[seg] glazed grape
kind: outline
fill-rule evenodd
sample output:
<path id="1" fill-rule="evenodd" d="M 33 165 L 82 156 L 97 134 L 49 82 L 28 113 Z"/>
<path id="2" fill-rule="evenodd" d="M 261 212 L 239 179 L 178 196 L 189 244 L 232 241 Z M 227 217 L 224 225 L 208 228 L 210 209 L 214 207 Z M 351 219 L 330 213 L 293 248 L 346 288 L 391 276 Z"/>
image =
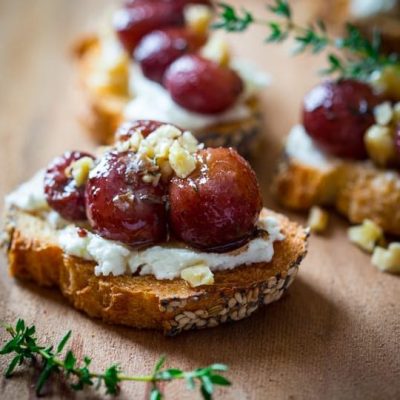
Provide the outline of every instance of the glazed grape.
<path id="1" fill-rule="evenodd" d="M 395 131 L 395 143 L 397 151 L 397 153 L 400 157 L 400 122 L 396 124 Z"/>
<path id="2" fill-rule="evenodd" d="M 210 7 L 212 7 L 212 1 L 208 0 L 126 0 L 124 4 L 127 7 L 133 7 L 139 4 L 154 2 L 163 2 L 168 3 L 173 7 L 175 7 L 175 10 L 181 10 L 185 7 L 190 4 L 199 4 L 206 5 Z"/>
<path id="3" fill-rule="evenodd" d="M 153 30 L 169 26 L 183 25 L 184 22 L 183 13 L 177 12 L 168 2 L 158 1 L 152 1 L 150 2 L 136 2 L 130 6 L 117 10 L 113 17 L 113 25 L 122 44 L 129 54 L 131 54 L 141 39 L 147 34 Z"/>
<path id="4" fill-rule="evenodd" d="M 249 238 L 255 230 L 255 225 L 262 207 L 262 199 L 256 176 L 250 166 L 235 150 L 226 148 L 209 148 L 198 152 L 198 167 L 190 176 L 184 179 L 176 177 L 172 178 L 169 188 L 170 204 L 169 218 L 171 230 L 178 238 L 195 247 L 211 251 L 226 250 L 241 244 Z"/>
<path id="5" fill-rule="evenodd" d="M 367 156 L 363 138 L 367 130 L 374 123 L 373 108 L 383 100 L 375 94 L 370 86 L 359 81 L 347 79 L 345 80 L 323 82 L 311 90 L 304 98 L 303 111 L 303 121 L 305 129 L 319 147 L 328 153 L 339 157 L 361 159 Z"/>
<path id="6" fill-rule="evenodd" d="M 165 28 L 167 29 L 153 31 L 147 35 L 141 40 L 134 53 L 134 57 L 140 64 L 144 75 L 149 79 L 161 83 L 166 69 L 171 63 L 184 54 L 194 52 L 205 43 L 206 39 L 205 35 L 200 35 L 186 28 Z"/>
<path id="7" fill-rule="evenodd" d="M 243 89 L 243 83 L 240 77 L 236 72 L 229 68 L 221 66 L 214 62 L 197 55 L 188 54 L 179 58 L 170 65 L 165 74 L 164 80 L 164 84 L 174 101 L 183 107 L 191 111 L 204 114 L 213 114 L 223 112 L 234 104 L 237 100 Z"/>
<path id="8" fill-rule="evenodd" d="M 129 121 L 122 124 L 116 133 L 116 140 L 122 142 L 127 140 L 131 137 L 134 132 L 139 132 L 144 138 L 146 137 L 155 130 L 161 126 L 165 124 L 165 123 L 157 121 L 149 120 L 137 120 L 133 121 Z"/>
<path id="9" fill-rule="evenodd" d="M 119 241 L 132 246 L 146 245 L 166 240 L 166 232 L 165 190 L 161 183 L 155 186 L 150 183 L 145 183 L 142 179 L 147 167 L 146 162 L 133 152 L 109 152 L 104 155 L 97 166 L 91 171 L 86 189 L 86 207 L 88 219 L 94 231 L 104 238 Z"/>
<path id="10" fill-rule="evenodd" d="M 74 179 L 68 170 L 71 165 L 74 162 L 84 157 L 89 157 L 94 159 L 94 157 L 87 153 L 75 151 L 63 153 L 63 155 L 54 159 L 45 172 L 44 183 L 44 188 L 46 199 L 50 207 L 56 211 L 64 218 L 68 220 L 75 221 L 86 220 L 84 192 L 85 194 L 85 186 L 77 186 Z"/>

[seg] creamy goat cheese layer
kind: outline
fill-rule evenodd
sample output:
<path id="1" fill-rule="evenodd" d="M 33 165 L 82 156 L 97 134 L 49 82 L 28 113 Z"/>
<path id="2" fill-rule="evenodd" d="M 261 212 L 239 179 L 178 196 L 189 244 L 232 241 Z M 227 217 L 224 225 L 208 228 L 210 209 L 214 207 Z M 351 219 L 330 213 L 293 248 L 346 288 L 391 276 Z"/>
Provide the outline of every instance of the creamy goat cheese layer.
<path id="1" fill-rule="evenodd" d="M 265 230 L 268 234 L 266 238 L 255 238 L 240 249 L 224 253 L 205 253 L 185 246 L 169 244 L 152 246 L 142 250 L 133 250 L 119 243 L 104 239 L 97 235 L 89 232 L 83 237 L 78 234 L 77 226 L 69 226 L 59 231 L 58 238 L 60 246 L 66 254 L 97 262 L 95 269 L 95 275 L 120 275 L 128 273 L 143 275 L 153 275 L 158 279 L 173 279 L 179 277 L 182 270 L 186 268 L 200 265 L 209 267 L 211 271 L 228 270 L 233 269 L 238 266 L 271 261 L 274 254 L 273 243 L 284 239 L 276 218 L 260 216 L 259 227 Z"/>
<path id="2" fill-rule="evenodd" d="M 285 152 L 289 156 L 307 165 L 322 168 L 330 168 L 340 161 L 336 158 L 325 153 L 318 148 L 311 139 L 302 125 L 295 125 L 291 130 L 286 140 Z"/>
<path id="3" fill-rule="evenodd" d="M 86 231 L 85 236 L 78 230 L 78 226 L 65 221 L 55 212 L 50 210 L 46 202 L 43 189 L 44 170 L 37 173 L 31 180 L 23 184 L 12 193 L 6 197 L 6 207 L 14 206 L 28 212 L 48 210 L 43 214 L 49 223 L 55 230 L 57 242 L 66 254 L 95 262 L 96 266 L 94 271 L 96 275 L 117 275 L 139 273 L 139 275 L 153 275 L 158 279 L 173 279 L 179 277 L 182 270 L 189 267 L 202 265 L 209 267 L 211 271 L 229 270 L 241 265 L 247 265 L 262 262 L 270 262 L 274 255 L 274 242 L 284 240 L 284 236 L 280 231 L 279 221 L 275 218 L 261 212 L 257 227 L 268 233 L 263 237 L 254 238 L 241 248 L 226 253 L 210 253 L 198 251 L 181 243 L 169 243 L 149 247 L 144 249 L 136 250 L 117 242 L 105 239 L 96 234 Z"/>
<path id="4" fill-rule="evenodd" d="M 394 10 L 394 9 L 399 2 L 396 0 L 351 0 L 350 5 L 350 11 L 351 15 L 357 18 L 366 18 L 383 13 L 388 13 Z"/>
<path id="5" fill-rule="evenodd" d="M 231 108 L 219 114 L 209 115 L 191 112 L 181 107 L 173 101 L 167 90 L 161 85 L 146 78 L 143 74 L 140 67 L 136 63 L 131 62 L 129 77 L 129 88 L 132 99 L 125 108 L 124 115 L 125 120 L 144 119 L 158 120 L 176 125 L 183 129 L 192 130 L 200 130 L 219 123 L 238 121 L 248 118 L 252 115 L 252 111 L 247 104 L 248 100 L 269 84 L 270 80 L 269 76 L 259 70 L 250 62 L 243 60 L 232 60 L 231 67 L 243 78 L 244 90 L 242 95 Z M 101 37 L 101 51 L 98 66 L 98 72 L 103 72 L 95 75 L 96 80 L 107 81 L 107 71 L 113 69 L 124 55 L 124 51 L 115 36 L 108 32 Z"/>
<path id="6" fill-rule="evenodd" d="M 139 66 L 135 65 L 132 66 L 130 76 L 130 88 L 133 98 L 127 105 L 124 114 L 126 120 L 144 119 L 158 120 L 176 125 L 184 129 L 193 130 L 200 130 L 216 124 L 220 123 L 244 120 L 252 115 L 252 111 L 246 102 L 250 98 L 267 85 L 269 80 L 267 76 L 256 69 L 252 64 L 242 61 L 237 61 L 232 63 L 232 68 L 236 70 L 242 78 L 245 86 L 244 92 L 237 102 L 227 110 L 219 114 L 209 115 L 192 112 L 181 107 L 173 101 L 168 91 L 159 84 L 148 79 L 143 74 Z"/>

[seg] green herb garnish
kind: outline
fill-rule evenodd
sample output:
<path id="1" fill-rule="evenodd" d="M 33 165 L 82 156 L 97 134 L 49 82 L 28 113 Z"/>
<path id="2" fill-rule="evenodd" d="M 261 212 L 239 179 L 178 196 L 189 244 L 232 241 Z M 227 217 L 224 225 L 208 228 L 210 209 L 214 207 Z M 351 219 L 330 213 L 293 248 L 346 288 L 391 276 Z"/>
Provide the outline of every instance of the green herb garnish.
<path id="1" fill-rule="evenodd" d="M 175 368 L 163 369 L 166 357 L 160 357 L 151 375 L 137 376 L 132 376 L 124 374 L 118 364 L 113 364 L 101 373 L 90 371 L 91 358 L 85 356 L 80 363 L 70 349 L 63 356 L 63 351 L 71 336 L 71 330 L 66 334 L 56 347 L 39 345 L 36 335 L 36 329 L 34 325 L 28 327 L 23 319 L 19 319 L 14 327 L 9 325 L 4 326 L 7 332 L 11 335 L 11 339 L 6 343 L 0 351 L 0 355 L 14 354 L 14 356 L 4 373 L 7 378 L 11 377 L 15 369 L 26 360 L 40 360 L 41 371 L 36 384 L 36 395 L 42 394 L 43 387 L 50 377 L 57 374 L 62 376 L 70 383 L 70 387 L 76 391 L 82 390 L 89 385 L 98 388 L 104 384 L 107 394 L 116 395 L 119 390 L 119 384 L 124 381 L 148 382 L 151 386 L 149 400 L 160 400 L 164 397 L 158 383 L 176 380 L 184 380 L 191 391 L 199 384 L 202 397 L 207 400 L 212 399 L 215 385 L 224 386 L 230 386 L 230 381 L 220 374 L 228 369 L 225 364 L 213 364 L 204 368 L 200 368 L 187 372 Z"/>
<path id="2" fill-rule="evenodd" d="M 279 43 L 293 37 L 296 46 L 293 53 L 297 54 L 308 51 L 315 54 L 327 50 L 328 67 L 321 72 L 325 74 L 335 74 L 342 78 L 354 78 L 364 80 L 368 79 L 373 72 L 380 71 L 388 66 L 400 66 L 399 54 L 384 55 L 381 50 L 381 38 L 379 32 L 375 31 L 370 41 L 354 26 L 347 23 L 344 37 L 333 38 L 328 34 L 325 24 L 321 21 L 305 27 L 295 23 L 293 17 L 291 8 L 286 0 L 274 0 L 272 5 L 267 6 L 271 13 L 280 19 L 268 21 L 258 19 L 249 11 L 243 8 L 239 11 L 229 4 L 222 3 L 218 5 L 220 9 L 219 18 L 213 25 L 215 29 L 223 29 L 229 32 L 241 32 L 255 24 L 265 26 L 270 31 L 264 40 L 269 43 Z"/>

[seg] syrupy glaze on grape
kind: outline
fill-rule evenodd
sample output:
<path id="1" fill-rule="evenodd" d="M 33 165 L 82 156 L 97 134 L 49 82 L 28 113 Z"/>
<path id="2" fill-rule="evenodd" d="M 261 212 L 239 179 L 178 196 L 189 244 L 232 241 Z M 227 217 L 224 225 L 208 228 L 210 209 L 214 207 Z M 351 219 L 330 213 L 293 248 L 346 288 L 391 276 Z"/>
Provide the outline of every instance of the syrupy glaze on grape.
<path id="1" fill-rule="evenodd" d="M 244 88 L 243 81 L 237 72 L 229 67 L 200 56 L 200 49 L 205 43 L 207 39 L 207 33 L 196 30 L 189 26 L 185 26 L 184 13 L 185 7 L 191 4 L 199 4 L 212 7 L 212 2 L 204 0 L 156 0 L 147 2 L 137 0 L 126 3 L 124 7 L 118 10 L 114 16 L 114 27 L 123 46 L 131 57 L 135 59 L 140 66 L 142 74 L 148 79 L 163 85 L 175 103 L 183 109 L 201 115 L 210 116 L 223 113 L 228 110 L 236 103 Z"/>
<path id="2" fill-rule="evenodd" d="M 173 177 L 169 187 L 169 196 L 170 202 L 169 217 L 171 229 L 175 236 L 192 246 L 204 249 L 228 249 L 244 243 L 255 231 L 255 225 L 262 207 L 262 201 L 259 186 L 254 172 L 246 161 L 232 149 L 219 148 L 215 149 L 210 148 L 199 152 L 198 158 L 199 162 L 197 169 L 188 177 L 184 179 Z"/>
<path id="3" fill-rule="evenodd" d="M 140 42 L 136 48 L 134 55 L 135 60 L 140 63 L 143 74 L 149 79 L 157 82 L 162 83 L 165 71 L 171 63 L 186 53 L 192 53 L 199 49 L 206 41 L 206 36 L 195 32 L 188 28 L 167 28 L 153 31 L 144 37 Z"/>
<path id="4" fill-rule="evenodd" d="M 109 152 L 103 157 L 95 168 L 90 174 L 86 189 L 86 206 L 88 219 L 94 231 L 106 239 L 115 240 L 134 246 L 152 244 L 166 240 L 167 234 L 167 220 L 165 206 L 166 201 L 165 196 L 166 190 L 161 181 L 156 185 L 144 182 L 142 178 L 143 174 L 150 172 L 150 166 L 133 152 Z"/>
<path id="5" fill-rule="evenodd" d="M 119 128 L 116 133 L 116 141 L 122 142 L 130 139 L 134 132 L 138 132 L 145 138 L 152 132 L 161 126 L 165 124 L 165 123 L 159 121 L 147 120 L 137 120 L 135 121 L 129 121 L 123 124 Z"/>
<path id="6" fill-rule="evenodd" d="M 113 26 L 122 44 L 131 56 L 134 50 L 142 38 L 147 34 L 154 30 L 167 27 L 184 25 L 184 10 L 187 5 L 192 4 L 201 4 L 211 6 L 211 2 L 206 0 L 134 0 L 128 2 L 121 8 L 115 12 L 113 19 Z"/>
<path id="7" fill-rule="evenodd" d="M 254 237 L 256 226 L 262 206 L 261 194 L 255 174 L 248 163 L 232 148 L 203 148 L 189 132 L 184 132 L 173 126 L 156 121 L 134 121 L 125 123 L 119 132 L 118 139 L 124 141 L 100 156 L 86 171 L 84 183 L 78 188 L 66 172 L 73 162 L 88 154 L 73 152 L 65 154 L 54 161 L 46 172 L 45 187 L 49 205 L 69 220 L 81 220 L 87 218 L 92 231 L 103 238 L 134 247 L 147 246 L 167 241 L 171 230 L 171 240 L 179 240 L 190 246 L 209 252 L 225 252 L 241 246 Z M 84 235 L 84 231 L 78 231 L 79 236 Z M 54 192 L 58 197 L 54 202 Z"/>
<path id="8" fill-rule="evenodd" d="M 232 69 L 218 65 L 217 63 L 194 54 L 190 54 L 181 57 L 171 64 L 166 71 L 163 83 L 176 103 L 191 111 L 204 114 L 215 114 L 223 112 L 232 106 L 238 99 L 243 90 L 243 82 L 239 75 Z"/>
<path id="9" fill-rule="evenodd" d="M 178 26 L 183 25 L 184 21 L 183 14 L 175 11 L 168 2 L 161 1 L 147 2 L 139 2 L 131 6 L 120 9 L 115 12 L 113 18 L 113 25 L 124 48 L 131 55 L 142 38 L 148 33 L 156 29 L 169 26 Z"/>
<path id="10" fill-rule="evenodd" d="M 396 149 L 398 153 L 399 157 L 400 155 L 400 123 L 398 123 L 396 127 L 395 136 L 395 143 Z"/>
<path id="11" fill-rule="evenodd" d="M 85 186 L 78 187 L 72 176 L 68 171 L 69 167 L 76 161 L 84 157 L 89 157 L 94 159 L 94 157 L 88 153 L 75 151 L 65 153 L 61 156 L 54 159 L 52 163 L 48 167 L 45 174 L 44 183 L 44 188 L 46 199 L 49 205 L 65 219 L 75 221 L 86 220 L 85 201 L 84 194 L 85 190 Z"/>
<path id="12" fill-rule="evenodd" d="M 374 124 L 373 109 L 383 100 L 380 96 L 374 93 L 372 87 L 365 83 L 349 79 L 334 81 L 326 81 L 316 86 L 305 96 L 303 104 L 303 125 L 318 147 L 332 155 L 345 158 L 362 159 L 367 157 L 366 149 L 364 143 L 364 136 L 368 128 Z"/>

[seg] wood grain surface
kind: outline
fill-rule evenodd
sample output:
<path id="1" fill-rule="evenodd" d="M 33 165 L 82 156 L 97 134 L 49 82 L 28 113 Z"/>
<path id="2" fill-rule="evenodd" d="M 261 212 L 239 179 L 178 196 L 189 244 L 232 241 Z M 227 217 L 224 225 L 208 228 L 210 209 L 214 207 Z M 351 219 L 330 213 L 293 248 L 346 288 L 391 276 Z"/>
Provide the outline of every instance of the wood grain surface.
<path id="1" fill-rule="evenodd" d="M 94 358 L 93 368 L 102 368 L 118 360 L 123 369 L 140 374 L 149 372 L 161 353 L 168 356 L 168 365 L 188 369 L 219 361 L 230 365 L 229 378 L 235 383 L 230 389 L 217 391 L 218 399 L 400 399 L 400 278 L 378 272 L 370 263 L 369 257 L 350 244 L 346 238 L 346 221 L 334 216 L 329 232 L 323 237 L 312 237 L 309 254 L 302 266 L 297 280 L 285 298 L 244 321 L 209 330 L 187 333 L 175 338 L 165 338 L 160 333 L 109 326 L 91 319 L 69 307 L 57 292 L 38 288 L 30 284 L 14 281 L 7 275 L 7 264 L 3 254 L 0 259 L 0 319 L 11 322 L 20 316 L 37 325 L 38 333 L 43 340 L 56 341 L 70 328 L 73 332 L 72 348 L 80 356 L 87 354 Z M 0 0 L 0 197 L 45 165 L 54 156 L 67 149 L 89 149 L 93 146 L 86 138 L 76 119 L 79 108 L 79 95 L 76 90 L 73 67 L 69 53 L 70 45 L 82 32 L 89 31 L 111 2 L 104 0 Z M 263 96 L 266 124 L 266 144 L 255 163 L 263 188 L 265 203 L 278 210 L 269 193 L 269 184 L 282 142 L 288 130 L 299 119 L 299 107 L 302 96 L 318 79 L 315 73 L 323 62 L 323 57 L 301 57 L 290 59 L 288 45 L 275 47 L 262 45 L 263 29 L 255 29 L 246 34 L 229 36 L 235 51 L 243 57 L 252 58 L 274 78 Z M 10 380 L 1 379 L 0 399 L 35 399 L 33 384 L 34 374 L 24 367 Z M 144 399 L 149 388 L 139 383 L 123 383 L 120 398 Z M 167 387 L 167 399 L 190 399 L 198 396 L 187 391 L 182 383 L 172 383 Z M 47 388 L 49 398 L 74 398 L 72 393 L 59 381 Z M 264 8 L 264 1 L 243 1 L 248 8 L 261 12 Z M 100 398 L 102 394 L 91 391 L 81 394 L 78 398 Z M 0 363 L 2 370 L 8 360 L 2 356 Z M 291 215 L 297 219 L 304 222 L 304 216 Z"/>

